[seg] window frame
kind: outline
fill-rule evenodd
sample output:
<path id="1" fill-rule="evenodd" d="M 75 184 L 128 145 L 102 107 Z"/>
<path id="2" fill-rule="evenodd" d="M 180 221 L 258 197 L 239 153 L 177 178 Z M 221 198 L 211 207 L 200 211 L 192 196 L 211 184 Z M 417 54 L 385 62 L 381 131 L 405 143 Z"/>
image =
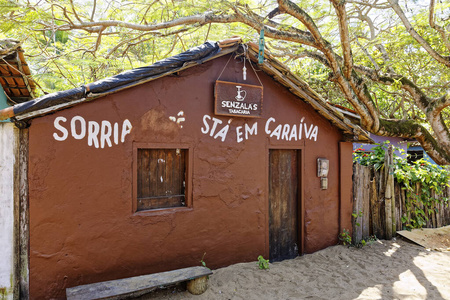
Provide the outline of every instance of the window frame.
<path id="1" fill-rule="evenodd" d="M 133 143 L 133 167 L 132 188 L 133 192 L 132 199 L 132 214 L 157 214 L 177 211 L 182 210 L 188 210 L 192 209 L 192 184 L 193 148 L 191 145 L 179 143 Z M 185 162 L 186 166 L 185 173 L 185 206 L 161 208 L 154 209 L 138 210 L 138 181 L 138 149 L 169 149 L 167 150 L 179 149 L 186 150 L 185 157 Z"/>
<path id="2" fill-rule="evenodd" d="M 407 160 L 409 164 L 413 164 L 414 162 L 418 160 L 426 158 L 425 157 L 425 152 L 422 148 L 422 150 L 419 149 L 415 150 L 417 149 L 413 150 L 407 150 Z M 420 156 L 421 154 L 421 157 L 417 157 Z"/>

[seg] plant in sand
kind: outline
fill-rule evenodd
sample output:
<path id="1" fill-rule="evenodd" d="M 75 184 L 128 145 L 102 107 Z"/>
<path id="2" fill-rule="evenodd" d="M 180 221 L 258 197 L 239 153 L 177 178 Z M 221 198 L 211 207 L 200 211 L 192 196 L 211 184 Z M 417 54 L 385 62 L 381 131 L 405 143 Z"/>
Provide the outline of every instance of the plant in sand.
<path id="1" fill-rule="evenodd" d="M 204 258 L 206 254 L 206 252 L 204 252 L 204 253 L 200 261 L 200 262 L 203 267 L 207 267 L 206 265 L 206 261 L 205 263 Z"/>
<path id="2" fill-rule="evenodd" d="M 264 270 L 269 269 L 269 260 L 263 259 L 265 258 L 261 255 L 259 255 L 258 258 L 258 263 L 259 269 L 263 269 Z"/>
<path id="3" fill-rule="evenodd" d="M 343 232 L 339 234 L 339 238 L 340 242 L 344 245 L 351 245 L 352 240 L 351 235 L 350 235 L 348 230 L 347 229 L 343 229 Z"/>

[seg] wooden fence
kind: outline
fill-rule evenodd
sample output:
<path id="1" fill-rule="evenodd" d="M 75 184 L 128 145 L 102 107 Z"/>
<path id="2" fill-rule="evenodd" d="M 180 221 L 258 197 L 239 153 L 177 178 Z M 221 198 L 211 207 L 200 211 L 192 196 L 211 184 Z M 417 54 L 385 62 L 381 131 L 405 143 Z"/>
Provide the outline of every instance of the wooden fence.
<path id="1" fill-rule="evenodd" d="M 353 212 L 358 216 L 353 218 L 353 239 L 356 243 L 360 242 L 363 238 L 374 235 L 380 239 L 390 239 L 395 236 L 396 231 L 406 229 L 402 223 L 402 217 L 404 216 L 409 218 L 413 212 L 406 210 L 407 194 L 394 179 L 393 170 L 386 170 L 382 169 L 377 171 L 372 167 L 364 166 L 355 163 L 353 167 Z M 450 225 L 450 208 L 448 204 L 439 204 L 432 208 L 430 211 L 422 205 L 418 208 L 423 210 L 428 219 L 423 227 L 430 228 L 435 228 Z M 446 187 L 443 194 L 439 197 L 450 197 L 450 188 Z M 420 195 L 421 191 L 421 187 L 418 183 L 415 187 L 416 193 Z"/>

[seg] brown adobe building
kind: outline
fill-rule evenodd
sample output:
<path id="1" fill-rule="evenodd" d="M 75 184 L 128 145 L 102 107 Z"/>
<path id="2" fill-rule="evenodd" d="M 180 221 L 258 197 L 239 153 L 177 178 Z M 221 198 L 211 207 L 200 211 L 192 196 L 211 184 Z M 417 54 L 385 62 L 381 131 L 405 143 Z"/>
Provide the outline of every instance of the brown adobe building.
<path id="1" fill-rule="evenodd" d="M 179 64 L 175 66 L 166 61 L 153 67 L 163 72 L 133 78 L 133 71 L 76 89 L 44 97 L 1 111 L 0 115 L 14 117 L 21 130 L 21 162 L 29 169 L 21 179 L 29 188 L 20 195 L 29 201 L 29 218 L 21 218 L 22 225 L 29 226 L 29 259 L 22 262 L 29 270 L 29 299 L 64 299 L 66 287 L 157 272 L 198 265 L 204 254 L 207 266 L 213 269 L 239 262 L 255 261 L 259 254 L 274 261 L 316 251 L 338 243 L 338 233 L 351 228 L 352 198 L 352 141 L 368 139 L 367 135 L 328 105 L 300 79 L 267 54 L 263 65 L 251 67 L 248 59 L 243 59 L 240 40 L 226 44 L 208 44 L 174 57 Z M 256 61 L 257 51 L 250 45 L 247 58 Z M 215 110 L 215 87 L 217 78 L 230 84 L 216 87 L 217 106 Z M 328 174 L 318 178 L 319 164 L 328 169 Z M 242 104 L 243 90 L 248 98 L 251 104 Z M 243 81 L 244 60 L 247 68 L 247 79 Z"/>

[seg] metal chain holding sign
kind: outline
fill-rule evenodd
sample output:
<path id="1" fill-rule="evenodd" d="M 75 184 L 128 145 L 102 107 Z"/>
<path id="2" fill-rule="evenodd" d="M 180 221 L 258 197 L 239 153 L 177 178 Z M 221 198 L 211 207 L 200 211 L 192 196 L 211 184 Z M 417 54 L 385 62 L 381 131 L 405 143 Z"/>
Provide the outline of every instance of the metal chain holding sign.
<path id="1" fill-rule="evenodd" d="M 257 72 L 253 66 L 250 59 L 248 55 L 248 46 L 245 44 L 241 44 L 241 46 L 243 49 L 243 55 L 242 55 L 244 59 L 243 76 L 243 79 L 245 82 L 247 73 L 246 74 L 247 67 L 246 69 L 245 64 L 246 60 L 248 60 L 250 65 L 256 76 L 262 88 L 263 86 L 263 85 L 257 73 Z M 230 56 L 227 62 L 216 80 L 219 80 L 229 63 L 233 55 L 230 55 Z M 241 55 L 236 55 L 236 57 L 240 56 Z M 263 54 L 264 56 L 264 52 L 263 50 Z"/>
<path id="2" fill-rule="evenodd" d="M 244 68 L 245 66 L 245 60 L 248 60 L 250 65 L 254 72 L 261 86 L 263 86 L 263 85 L 258 75 L 256 70 L 254 68 L 248 55 L 248 46 L 244 44 L 242 44 L 243 49 L 244 53 Z"/>

